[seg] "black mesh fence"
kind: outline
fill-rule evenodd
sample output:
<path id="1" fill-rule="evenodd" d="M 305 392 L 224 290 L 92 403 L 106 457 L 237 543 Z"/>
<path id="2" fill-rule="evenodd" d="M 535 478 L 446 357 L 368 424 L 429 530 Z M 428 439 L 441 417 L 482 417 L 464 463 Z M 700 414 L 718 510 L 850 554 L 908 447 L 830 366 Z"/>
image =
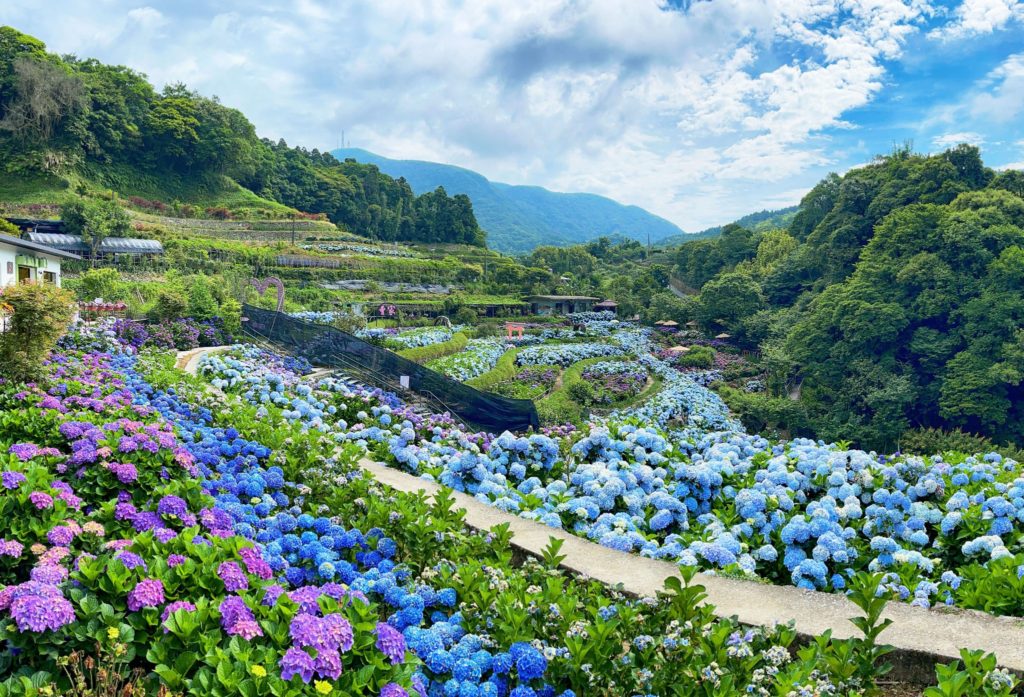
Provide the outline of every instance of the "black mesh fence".
<path id="1" fill-rule="evenodd" d="M 281 346 L 296 355 L 304 357 L 314 364 L 339 369 L 371 385 L 402 394 L 406 389 L 418 395 L 433 408 L 447 410 L 471 427 L 499 433 L 504 430 L 521 431 L 540 425 L 533 401 L 507 398 L 480 391 L 333 327 L 305 322 L 274 311 L 265 310 L 247 304 L 243 306 L 244 327 L 247 332 Z"/>

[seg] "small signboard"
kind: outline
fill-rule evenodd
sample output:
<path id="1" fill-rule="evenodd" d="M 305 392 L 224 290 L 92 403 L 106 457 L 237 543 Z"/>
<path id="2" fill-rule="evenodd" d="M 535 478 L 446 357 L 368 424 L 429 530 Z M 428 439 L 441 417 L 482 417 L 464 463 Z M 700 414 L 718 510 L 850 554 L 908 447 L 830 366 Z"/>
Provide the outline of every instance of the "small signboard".
<path id="1" fill-rule="evenodd" d="M 408 390 L 410 387 L 410 376 L 406 375 L 400 375 L 400 386 L 404 389 Z"/>

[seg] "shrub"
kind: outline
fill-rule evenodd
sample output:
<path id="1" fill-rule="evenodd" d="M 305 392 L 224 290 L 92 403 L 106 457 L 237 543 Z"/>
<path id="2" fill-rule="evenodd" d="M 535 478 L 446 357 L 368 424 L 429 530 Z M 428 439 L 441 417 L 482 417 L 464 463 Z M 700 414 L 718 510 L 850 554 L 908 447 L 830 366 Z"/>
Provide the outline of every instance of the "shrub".
<path id="1" fill-rule="evenodd" d="M 566 392 L 571 399 L 577 403 L 583 405 L 593 403 L 595 396 L 594 390 L 589 382 L 580 380 L 572 383 L 567 387 Z"/>
<path id="2" fill-rule="evenodd" d="M 178 291 L 171 289 L 164 289 L 159 292 L 155 303 L 148 313 L 152 319 L 161 320 L 166 320 L 179 318 L 185 316 L 188 312 L 188 300 Z"/>
<path id="3" fill-rule="evenodd" d="M 19 284 L 2 289 L 0 293 L 0 304 L 9 308 L 12 314 L 7 331 L 0 335 L 0 372 L 7 378 L 18 381 L 32 381 L 44 373 L 44 362 L 71 321 L 74 311 L 74 300 L 72 294 L 53 285 L 35 284 Z"/>
<path id="4" fill-rule="evenodd" d="M 230 219 L 232 216 L 230 210 L 222 206 L 217 206 L 213 207 L 207 207 L 205 211 L 207 217 L 215 219 L 224 220 Z"/>
<path id="5" fill-rule="evenodd" d="M 773 397 L 763 392 L 750 392 L 719 384 L 716 390 L 722 397 L 728 406 L 740 419 L 748 431 L 759 433 L 770 431 L 785 432 L 792 437 L 813 435 L 809 415 L 805 404 L 785 397 Z"/>
<path id="6" fill-rule="evenodd" d="M 197 319 L 210 319 L 218 314 L 218 307 L 209 283 L 205 276 L 196 276 L 191 279 L 191 283 L 188 290 L 188 314 Z"/>
<path id="7" fill-rule="evenodd" d="M 457 310 L 452 318 L 453 323 L 461 325 L 471 325 L 475 324 L 479 317 L 476 311 L 469 307 L 463 306 Z"/>
<path id="8" fill-rule="evenodd" d="M 365 328 L 366 320 L 358 316 L 339 313 L 335 313 L 330 325 L 340 330 L 350 334 L 354 334 L 358 331 Z"/>
<path id="9" fill-rule="evenodd" d="M 423 364 L 456 353 L 465 349 L 468 342 L 466 334 L 460 332 L 455 334 L 447 341 L 402 350 L 398 351 L 398 355 L 418 363 Z"/>
<path id="10" fill-rule="evenodd" d="M 77 291 L 80 298 L 84 300 L 91 300 L 99 298 L 106 300 L 123 300 L 126 295 L 126 289 L 117 270 L 110 268 L 98 268 L 86 271 L 77 281 Z"/>
<path id="11" fill-rule="evenodd" d="M 221 304 L 219 311 L 219 315 L 223 323 L 225 331 L 236 336 L 241 335 L 241 304 L 233 298 L 228 297 Z"/>
<path id="12" fill-rule="evenodd" d="M 1005 455 L 1018 459 L 1022 454 L 1011 448 L 1001 448 L 997 446 L 987 437 L 977 434 L 968 433 L 959 429 L 951 430 L 946 430 L 935 428 L 916 428 L 909 430 L 902 434 L 899 440 L 899 448 L 901 452 L 916 454 L 925 454 L 949 452 L 970 453 L 1001 451 Z"/>
<path id="13" fill-rule="evenodd" d="M 1 233 L 13 236 L 20 236 L 21 232 L 18 227 L 4 218 L 0 218 L 0 233 Z"/>
<path id="14" fill-rule="evenodd" d="M 519 349 L 513 349 L 504 353 L 498 361 L 493 369 L 478 376 L 467 380 L 466 384 L 481 390 L 487 391 L 495 385 L 512 379 L 517 374 L 518 368 L 516 361 Z"/>
<path id="15" fill-rule="evenodd" d="M 715 353 L 714 349 L 706 346 L 694 346 L 689 353 L 679 356 L 675 364 L 680 367 L 707 368 L 711 368 L 714 363 Z"/>

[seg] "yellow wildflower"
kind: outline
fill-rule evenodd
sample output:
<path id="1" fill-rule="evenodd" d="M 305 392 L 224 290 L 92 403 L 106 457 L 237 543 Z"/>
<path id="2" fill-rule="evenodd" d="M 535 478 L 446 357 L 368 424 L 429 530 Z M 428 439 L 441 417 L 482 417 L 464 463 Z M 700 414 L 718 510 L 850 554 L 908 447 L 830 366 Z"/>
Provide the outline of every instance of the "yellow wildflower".
<path id="1" fill-rule="evenodd" d="M 108 627 L 107 631 L 107 635 L 109 639 L 114 640 L 120 637 L 120 630 L 116 627 Z"/>
<path id="2" fill-rule="evenodd" d="M 315 690 L 320 694 L 326 695 L 332 693 L 332 688 L 331 684 L 325 681 L 319 680 L 314 683 Z"/>
<path id="3" fill-rule="evenodd" d="M 251 673 L 258 678 L 266 677 L 267 673 L 266 669 L 262 665 L 256 664 L 258 665 L 253 665 L 250 669 Z"/>

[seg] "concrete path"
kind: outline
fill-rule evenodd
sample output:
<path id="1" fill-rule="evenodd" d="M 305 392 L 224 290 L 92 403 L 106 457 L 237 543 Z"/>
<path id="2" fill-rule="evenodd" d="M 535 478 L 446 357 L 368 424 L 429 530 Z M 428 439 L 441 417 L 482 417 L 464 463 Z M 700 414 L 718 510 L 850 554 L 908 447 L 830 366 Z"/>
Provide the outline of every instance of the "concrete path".
<path id="1" fill-rule="evenodd" d="M 193 375 L 197 373 L 198 365 L 200 360 L 204 355 L 229 350 L 232 346 L 218 346 L 216 347 L 205 347 L 184 351 L 178 352 L 176 360 L 175 367 Z"/>
<path id="2" fill-rule="evenodd" d="M 884 614 L 895 622 L 880 636 L 883 642 L 894 646 L 895 678 L 921 684 L 934 681 L 934 663 L 957 660 L 962 647 L 996 653 L 1001 666 L 1024 673 L 1024 619 L 995 617 L 981 612 L 944 609 L 927 610 L 892 601 Z M 562 539 L 563 568 L 578 575 L 591 578 L 635 596 L 655 596 L 669 577 L 680 577 L 677 565 L 614 550 L 565 532 L 500 511 L 465 494 L 453 491 L 457 506 L 466 511 L 465 522 L 474 529 L 483 530 L 508 522 L 514 548 L 537 557 L 553 536 Z M 859 609 L 843 595 L 802 590 L 795 587 L 770 585 L 699 573 L 697 581 L 706 588 L 708 602 L 715 606 L 718 617 L 734 617 L 743 624 L 767 626 L 793 621 L 801 638 L 808 639 L 830 630 L 836 639 L 860 635 L 848 618 L 861 614 Z M 382 483 L 402 491 L 434 494 L 441 486 L 364 458 L 358 465 Z"/>

